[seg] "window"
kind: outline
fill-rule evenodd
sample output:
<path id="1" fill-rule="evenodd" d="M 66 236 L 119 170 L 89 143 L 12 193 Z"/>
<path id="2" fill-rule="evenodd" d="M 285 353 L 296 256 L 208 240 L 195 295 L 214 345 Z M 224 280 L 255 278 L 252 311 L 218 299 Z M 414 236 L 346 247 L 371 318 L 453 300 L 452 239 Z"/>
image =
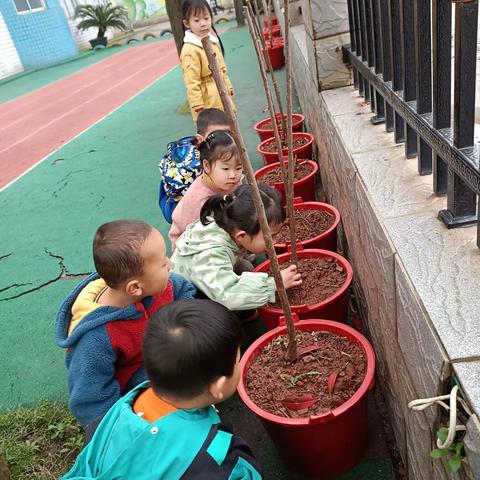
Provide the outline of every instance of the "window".
<path id="1" fill-rule="evenodd" d="M 13 0 L 17 13 L 22 14 L 45 9 L 45 5 L 43 0 Z"/>

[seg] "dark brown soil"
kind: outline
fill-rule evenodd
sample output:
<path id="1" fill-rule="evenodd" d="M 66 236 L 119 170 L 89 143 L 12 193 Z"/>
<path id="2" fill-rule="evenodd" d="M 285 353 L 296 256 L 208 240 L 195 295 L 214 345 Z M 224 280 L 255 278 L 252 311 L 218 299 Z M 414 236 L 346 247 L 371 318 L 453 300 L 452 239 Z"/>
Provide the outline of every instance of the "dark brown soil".
<path id="1" fill-rule="evenodd" d="M 265 183 L 273 187 L 276 183 L 283 182 L 281 171 L 281 166 L 268 172 L 260 178 L 260 181 Z M 297 163 L 295 170 L 294 179 L 296 181 L 304 178 L 312 172 L 312 167 L 306 162 Z"/>
<path id="2" fill-rule="evenodd" d="M 291 305 L 310 305 L 319 303 L 328 298 L 338 291 L 344 283 L 347 277 L 347 273 L 339 263 L 332 257 L 324 257 L 320 258 L 307 258 L 299 259 L 297 263 L 297 267 L 302 276 L 302 283 L 300 286 L 288 289 L 287 294 Z M 272 308 L 281 309 L 280 303 L 277 302 L 273 304 L 269 304 Z M 283 263 L 280 268 L 285 268 L 290 263 Z"/>
<path id="3" fill-rule="evenodd" d="M 249 367 L 246 380 L 246 387 L 248 394 L 254 403 L 267 412 L 286 417 L 297 418 L 314 416 L 322 414 L 341 405 L 351 398 L 364 380 L 366 369 L 366 359 L 361 346 L 345 337 L 326 331 L 318 332 L 297 332 L 299 358 L 293 364 L 285 361 L 287 336 L 278 337 L 263 349 L 255 360 Z M 305 347 L 316 345 L 318 349 L 310 351 Z"/>
<path id="4" fill-rule="evenodd" d="M 298 137 L 294 137 L 293 140 L 293 149 L 299 148 L 300 147 L 308 143 L 309 140 L 306 138 Z M 266 144 L 262 147 L 263 151 L 271 153 L 277 152 L 276 148 L 275 141 L 271 142 Z M 286 142 L 282 142 L 283 146 L 283 149 L 287 148 Z"/>
<path id="5" fill-rule="evenodd" d="M 322 210 L 308 209 L 310 210 L 295 210 L 294 212 L 296 225 L 296 240 L 303 241 L 313 238 L 327 231 L 333 224 L 335 220 L 334 216 L 327 212 Z M 275 239 L 275 243 L 284 243 L 290 240 L 289 222 L 287 221 Z"/>
<path id="6" fill-rule="evenodd" d="M 273 130 L 273 125 L 271 117 L 268 122 L 267 122 L 258 128 L 261 130 Z M 277 125 L 281 130 L 281 123 L 280 119 L 278 119 Z"/>

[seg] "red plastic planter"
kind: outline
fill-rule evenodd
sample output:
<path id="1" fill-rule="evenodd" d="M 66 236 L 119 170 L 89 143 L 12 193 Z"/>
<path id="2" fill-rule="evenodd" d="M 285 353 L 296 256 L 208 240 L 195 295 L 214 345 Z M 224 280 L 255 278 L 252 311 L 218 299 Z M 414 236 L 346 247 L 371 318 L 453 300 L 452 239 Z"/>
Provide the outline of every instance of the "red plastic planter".
<path id="1" fill-rule="evenodd" d="M 273 46 L 268 46 L 267 51 L 273 70 L 277 70 L 282 68 L 285 62 L 283 48 L 283 44 L 273 44 Z"/>
<path id="2" fill-rule="evenodd" d="M 297 158 L 312 159 L 312 145 L 314 140 L 314 136 L 310 133 L 298 132 L 293 132 L 293 138 L 304 138 L 308 140 L 306 144 L 300 147 L 293 149 L 293 153 Z M 272 152 L 267 152 L 263 149 L 266 145 L 275 143 L 275 139 L 272 137 L 260 143 L 257 147 L 257 151 L 263 156 L 265 164 L 267 165 L 278 162 L 278 154 L 276 151 Z M 282 155 L 285 156 L 289 153 L 286 147 L 282 149 Z"/>
<path id="3" fill-rule="evenodd" d="M 270 18 L 272 26 L 278 24 L 278 21 L 276 16 L 274 16 L 270 17 Z M 264 18 L 263 21 L 264 27 L 268 28 L 269 23 L 268 18 Z"/>
<path id="4" fill-rule="evenodd" d="M 321 249 L 333 251 L 337 251 L 337 227 L 340 221 L 340 214 L 336 208 L 328 204 L 319 202 L 306 202 L 302 203 L 294 203 L 294 210 L 318 210 L 325 211 L 334 217 L 334 222 L 330 228 L 324 232 L 316 236 L 309 239 L 297 242 L 297 245 L 301 245 L 301 249 Z M 279 243 L 275 244 L 275 249 L 278 255 L 290 251 L 291 246 L 290 242 L 285 243 Z"/>
<path id="5" fill-rule="evenodd" d="M 312 258 L 333 257 L 337 262 L 347 272 L 347 277 L 344 283 L 334 295 L 317 304 L 292 306 L 292 312 L 296 313 L 301 320 L 308 319 L 323 318 L 340 322 L 346 322 L 348 310 L 348 290 L 353 278 L 353 271 L 351 266 L 345 258 L 335 252 L 318 249 L 309 249 L 307 250 L 299 250 L 297 253 L 299 259 L 306 258 Z M 261 319 L 269 329 L 276 328 L 279 324 L 279 319 L 283 314 L 282 310 L 266 306 L 258 308 Z M 270 259 L 258 265 L 254 270 L 256 272 L 268 272 L 270 267 Z M 278 260 L 281 265 L 290 259 L 291 254 L 289 252 L 278 256 Z"/>
<path id="6" fill-rule="evenodd" d="M 281 35 L 281 30 L 280 25 L 277 24 L 272 26 L 272 35 L 275 39 L 275 37 L 280 37 Z M 270 37 L 270 32 L 268 28 L 268 27 L 263 29 L 263 35 L 265 40 L 268 40 Z"/>
<path id="7" fill-rule="evenodd" d="M 306 160 L 307 164 L 311 166 L 312 170 L 307 176 L 294 182 L 294 196 L 299 197 L 304 201 L 315 201 L 316 199 L 315 176 L 318 171 L 318 167 L 317 163 L 311 160 Z M 255 172 L 255 177 L 258 182 L 262 181 L 262 177 L 268 172 L 280 167 L 280 163 L 278 161 L 277 163 L 273 163 L 262 168 Z M 283 182 L 278 182 L 273 185 L 282 195 L 282 202 L 285 206 L 285 186 Z M 301 159 L 297 159 L 297 163 L 301 163 L 306 161 Z M 288 161 L 286 159 L 284 164 L 288 165 Z"/>
<path id="8" fill-rule="evenodd" d="M 261 142 L 268 139 L 272 138 L 274 135 L 273 127 L 272 129 L 262 129 L 262 126 L 269 122 L 272 118 L 270 117 L 257 123 L 254 127 L 255 130 L 259 136 Z M 302 132 L 304 123 L 304 116 L 300 114 L 292 114 L 292 126 L 293 132 Z M 276 115 L 278 123 L 280 120 L 280 115 L 277 111 Z M 284 115 L 285 123 L 288 116 Z"/>
<path id="9" fill-rule="evenodd" d="M 298 419 L 282 417 L 268 413 L 254 404 L 246 392 L 245 385 L 248 368 L 258 355 L 262 348 L 270 343 L 277 337 L 286 333 L 286 327 L 277 328 L 263 335 L 250 346 L 241 359 L 241 378 L 238 387 L 238 392 L 242 400 L 249 409 L 260 418 L 286 465 L 304 475 L 322 478 L 337 476 L 351 469 L 360 459 L 364 450 L 367 438 L 367 393 L 373 386 L 375 367 L 375 354 L 370 344 L 364 336 L 349 326 L 326 320 L 312 320 L 296 323 L 296 329 L 302 331 L 329 331 L 348 338 L 360 345 L 364 351 L 367 363 L 366 375 L 361 385 L 352 397 L 343 404 L 331 411 L 319 416 Z"/>

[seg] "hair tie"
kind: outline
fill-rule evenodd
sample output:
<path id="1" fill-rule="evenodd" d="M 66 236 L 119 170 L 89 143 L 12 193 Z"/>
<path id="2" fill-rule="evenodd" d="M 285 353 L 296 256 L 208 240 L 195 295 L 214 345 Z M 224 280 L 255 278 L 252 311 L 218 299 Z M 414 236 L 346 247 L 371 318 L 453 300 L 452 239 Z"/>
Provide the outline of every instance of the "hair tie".
<path id="1" fill-rule="evenodd" d="M 216 133 L 212 132 L 205 138 L 205 142 L 207 145 L 209 149 L 211 141 L 215 138 L 215 134 Z"/>

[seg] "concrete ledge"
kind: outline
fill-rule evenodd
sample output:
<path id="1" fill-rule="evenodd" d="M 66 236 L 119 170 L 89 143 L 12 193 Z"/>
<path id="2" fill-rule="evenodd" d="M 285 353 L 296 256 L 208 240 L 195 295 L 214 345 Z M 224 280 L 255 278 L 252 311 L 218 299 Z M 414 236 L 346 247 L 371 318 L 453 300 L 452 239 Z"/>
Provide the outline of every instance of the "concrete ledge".
<path id="1" fill-rule="evenodd" d="M 351 86 L 319 93 L 309 67 L 308 38 L 303 25 L 291 28 L 293 72 L 296 89 L 309 131 L 316 136 L 321 179 L 330 202 L 340 209 L 347 246 L 347 254 L 354 268 L 356 285 L 367 320 L 368 329 L 378 357 L 377 370 L 390 411 L 400 452 L 412 479 L 438 479 L 449 478 L 440 461 L 432 461 L 429 454 L 435 440 L 440 421 L 438 409 L 430 408 L 419 414 L 408 410 L 407 403 L 414 398 L 430 397 L 446 393 L 448 376 L 452 373 L 460 383 L 465 396 L 477 415 L 480 411 L 480 331 L 479 327 L 480 253 L 476 246 L 476 227 L 448 230 L 437 218 L 438 211 L 446 206 L 446 199 L 434 196 L 432 189 L 432 176 L 420 176 L 417 172 L 417 159 L 405 159 L 404 145 L 395 145 L 392 133 L 386 133 L 384 125 L 373 126 L 370 121 L 373 114 Z M 475 415 L 468 424 L 468 456 L 476 479 L 480 477 L 479 421 Z"/>

